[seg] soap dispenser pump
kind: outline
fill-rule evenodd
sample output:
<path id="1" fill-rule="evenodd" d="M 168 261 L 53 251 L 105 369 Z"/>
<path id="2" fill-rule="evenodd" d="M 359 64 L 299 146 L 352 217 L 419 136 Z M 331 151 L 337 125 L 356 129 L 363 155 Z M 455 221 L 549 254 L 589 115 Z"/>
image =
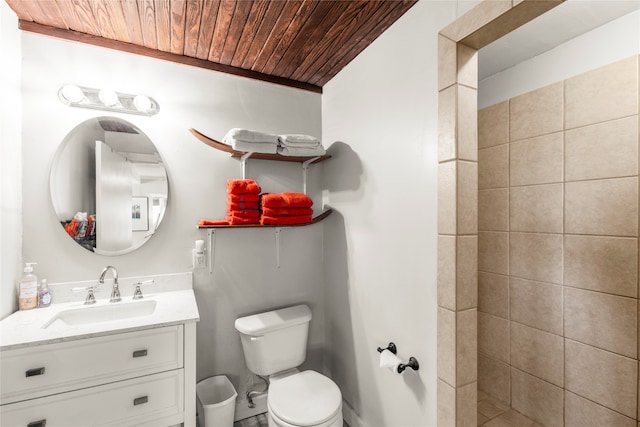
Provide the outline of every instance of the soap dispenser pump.
<path id="1" fill-rule="evenodd" d="M 32 265 L 37 264 L 32 262 L 27 262 L 23 270 L 23 275 L 19 283 L 19 309 L 22 310 L 37 308 L 38 304 L 38 281 L 37 276 L 33 273 L 33 269 Z"/>

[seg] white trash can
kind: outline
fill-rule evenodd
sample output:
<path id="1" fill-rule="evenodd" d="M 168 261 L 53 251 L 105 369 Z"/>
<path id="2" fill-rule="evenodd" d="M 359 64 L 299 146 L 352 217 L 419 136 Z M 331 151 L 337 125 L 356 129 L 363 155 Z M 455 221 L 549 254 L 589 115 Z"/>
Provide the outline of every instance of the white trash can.
<path id="1" fill-rule="evenodd" d="M 197 383 L 196 387 L 197 401 L 197 410 L 200 427 L 232 427 L 234 422 L 235 408 L 235 402 L 237 393 L 233 385 L 226 376 L 220 375 L 207 378 Z"/>

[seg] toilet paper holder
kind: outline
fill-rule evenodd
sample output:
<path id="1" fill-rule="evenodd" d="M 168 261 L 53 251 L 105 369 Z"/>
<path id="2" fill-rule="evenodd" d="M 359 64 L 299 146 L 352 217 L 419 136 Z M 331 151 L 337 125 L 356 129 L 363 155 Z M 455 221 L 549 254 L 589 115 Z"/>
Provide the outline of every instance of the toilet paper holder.
<path id="1" fill-rule="evenodd" d="M 402 373 L 406 368 L 410 368 L 416 371 L 419 369 L 419 363 L 415 357 L 411 356 L 407 364 L 400 364 L 397 369 L 398 373 Z M 396 345 L 392 342 L 390 342 L 387 347 L 383 349 L 384 348 L 378 347 L 377 350 L 380 354 L 385 350 L 389 350 L 392 354 L 397 354 L 397 349 Z"/>

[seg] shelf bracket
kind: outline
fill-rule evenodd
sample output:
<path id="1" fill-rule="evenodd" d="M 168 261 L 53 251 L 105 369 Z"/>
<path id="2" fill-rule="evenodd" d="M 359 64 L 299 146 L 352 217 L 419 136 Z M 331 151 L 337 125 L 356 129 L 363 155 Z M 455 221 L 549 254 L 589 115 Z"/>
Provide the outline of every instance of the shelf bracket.
<path id="1" fill-rule="evenodd" d="M 302 163 L 303 184 L 303 192 L 306 196 L 307 192 L 307 170 L 310 164 L 311 164 L 321 157 L 322 156 L 316 156 L 318 157 L 314 157 L 307 160 Z"/>
<path id="2" fill-rule="evenodd" d="M 242 179 L 246 179 L 246 174 L 247 160 L 252 156 L 253 152 L 246 152 L 246 153 L 242 155 L 241 159 L 242 171 Z"/>
<path id="3" fill-rule="evenodd" d="M 281 252 L 280 248 L 281 240 L 281 236 L 280 238 L 282 228 L 280 227 L 276 227 L 275 230 L 276 251 L 276 262 L 277 268 L 280 268 L 280 252 Z"/>
<path id="4" fill-rule="evenodd" d="M 208 252 L 209 256 L 209 274 L 213 274 L 213 267 L 215 248 L 215 230 L 213 229 L 208 229 L 207 233 L 209 250 Z"/>

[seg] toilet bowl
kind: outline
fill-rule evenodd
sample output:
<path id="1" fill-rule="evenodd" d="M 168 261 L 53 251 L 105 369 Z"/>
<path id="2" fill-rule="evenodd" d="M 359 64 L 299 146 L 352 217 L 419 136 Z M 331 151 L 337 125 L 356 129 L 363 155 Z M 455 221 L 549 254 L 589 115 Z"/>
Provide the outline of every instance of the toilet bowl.
<path id="1" fill-rule="evenodd" d="M 243 350 L 247 366 L 254 374 L 269 376 L 269 387 L 267 397 L 268 419 L 269 427 L 343 427 L 342 411 L 342 397 L 338 386 L 329 378 L 313 370 L 299 371 L 295 369 L 305 361 L 309 322 L 311 321 L 311 311 L 305 304 L 238 318 L 235 323 L 235 327 L 240 333 Z"/>

